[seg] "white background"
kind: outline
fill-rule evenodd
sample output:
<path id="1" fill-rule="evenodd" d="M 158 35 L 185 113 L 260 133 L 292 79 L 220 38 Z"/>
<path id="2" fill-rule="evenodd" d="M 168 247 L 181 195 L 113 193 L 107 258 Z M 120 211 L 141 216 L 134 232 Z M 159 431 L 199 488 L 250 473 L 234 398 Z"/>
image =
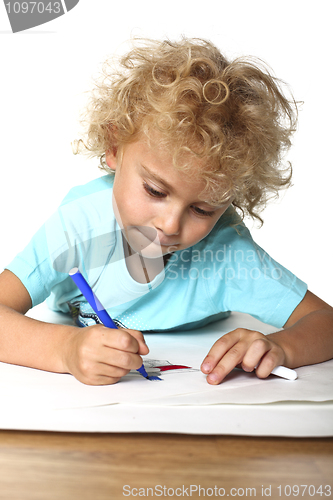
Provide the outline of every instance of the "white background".
<path id="1" fill-rule="evenodd" d="M 70 142 L 79 134 L 78 118 L 93 77 L 107 55 L 127 50 L 126 41 L 132 36 L 177 39 L 182 35 L 211 39 L 230 59 L 240 55 L 254 55 L 267 62 L 278 77 L 289 83 L 297 101 L 304 101 L 299 118 L 299 126 L 289 158 L 294 168 L 294 186 L 267 208 L 263 215 L 265 222 L 263 228 L 251 230 L 255 240 L 274 258 L 309 284 L 309 289 L 333 305 L 332 279 L 332 228 L 331 215 L 333 168 L 331 155 L 333 102 L 332 95 L 333 74 L 331 56 L 332 47 L 330 1 L 320 0 L 314 3 L 295 0 L 281 0 L 274 2 L 265 0 L 237 1 L 212 0 L 202 3 L 191 0 L 160 2 L 148 0 L 122 2 L 111 0 L 80 0 L 79 4 L 67 14 L 49 23 L 21 33 L 12 34 L 4 5 L 0 3 L 0 138 L 1 142 L 0 195 L 1 230 L 0 251 L 0 270 L 10 261 L 57 206 L 71 187 L 88 181 L 101 175 L 96 160 L 88 160 L 72 155 Z"/>

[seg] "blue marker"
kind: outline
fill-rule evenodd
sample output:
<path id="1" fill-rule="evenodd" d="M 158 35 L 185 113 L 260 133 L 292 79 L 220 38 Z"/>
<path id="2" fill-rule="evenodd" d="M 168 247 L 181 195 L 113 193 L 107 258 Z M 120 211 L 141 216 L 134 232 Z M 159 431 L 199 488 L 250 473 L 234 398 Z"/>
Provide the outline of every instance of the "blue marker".
<path id="1" fill-rule="evenodd" d="M 104 326 L 115 329 L 117 329 L 117 326 L 99 301 L 87 282 L 83 276 L 80 272 L 78 268 L 73 268 L 69 273 L 69 275 L 72 279 L 81 292 L 97 315 L 102 322 Z M 143 365 L 136 371 L 139 371 L 141 375 L 150 380 L 150 379 L 154 377 L 149 377 Z"/>

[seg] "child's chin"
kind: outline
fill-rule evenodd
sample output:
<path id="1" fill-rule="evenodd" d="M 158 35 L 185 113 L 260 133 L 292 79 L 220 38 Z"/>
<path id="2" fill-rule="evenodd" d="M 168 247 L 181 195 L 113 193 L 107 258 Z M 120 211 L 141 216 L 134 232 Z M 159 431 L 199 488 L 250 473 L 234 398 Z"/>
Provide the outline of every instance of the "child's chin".
<path id="1" fill-rule="evenodd" d="M 142 249 L 138 249 L 138 251 L 144 258 L 155 259 L 162 258 L 165 254 L 169 253 L 166 248 L 162 247 L 158 242 L 157 244 L 153 242 L 150 244 Z"/>
<path id="2" fill-rule="evenodd" d="M 134 227 L 129 231 L 127 232 L 128 240 L 130 246 L 134 252 L 140 253 L 143 257 L 148 258 L 158 258 L 163 256 L 163 253 L 168 253 L 166 248 L 162 247 L 157 237 L 152 241 L 148 234 L 148 238 L 145 233 Z M 157 236 L 154 233 L 153 236 Z M 165 250 L 165 252 L 162 251 Z"/>

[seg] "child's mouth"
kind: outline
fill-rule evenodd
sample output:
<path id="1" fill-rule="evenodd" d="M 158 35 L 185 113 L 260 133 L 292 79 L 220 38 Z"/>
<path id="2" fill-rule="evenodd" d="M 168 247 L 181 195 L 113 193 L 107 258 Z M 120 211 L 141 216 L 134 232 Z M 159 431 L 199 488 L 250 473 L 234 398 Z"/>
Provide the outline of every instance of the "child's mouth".
<path id="1" fill-rule="evenodd" d="M 146 226 L 128 226 L 129 239 L 133 242 L 132 248 L 140 248 L 140 251 L 142 251 L 146 248 L 151 245 L 155 245 L 158 247 L 170 247 L 174 250 L 179 245 L 179 241 L 175 242 L 169 238 L 165 238 L 163 235 L 159 235 L 159 231 L 154 228 Z M 128 242 L 131 244 L 131 241 Z"/>

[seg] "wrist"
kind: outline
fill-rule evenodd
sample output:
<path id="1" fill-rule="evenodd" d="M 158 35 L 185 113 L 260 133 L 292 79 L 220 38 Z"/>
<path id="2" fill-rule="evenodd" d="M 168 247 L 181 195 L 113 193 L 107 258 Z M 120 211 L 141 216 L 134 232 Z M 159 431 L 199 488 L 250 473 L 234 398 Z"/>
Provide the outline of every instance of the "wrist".
<path id="1" fill-rule="evenodd" d="M 72 353 L 74 349 L 73 344 L 78 333 L 79 328 L 74 326 L 64 326 L 62 330 L 62 334 L 58 337 L 58 341 L 57 345 L 55 349 L 55 357 L 54 361 L 57 367 L 56 371 L 60 373 L 71 373 L 70 367 L 71 363 L 70 362 Z"/>

